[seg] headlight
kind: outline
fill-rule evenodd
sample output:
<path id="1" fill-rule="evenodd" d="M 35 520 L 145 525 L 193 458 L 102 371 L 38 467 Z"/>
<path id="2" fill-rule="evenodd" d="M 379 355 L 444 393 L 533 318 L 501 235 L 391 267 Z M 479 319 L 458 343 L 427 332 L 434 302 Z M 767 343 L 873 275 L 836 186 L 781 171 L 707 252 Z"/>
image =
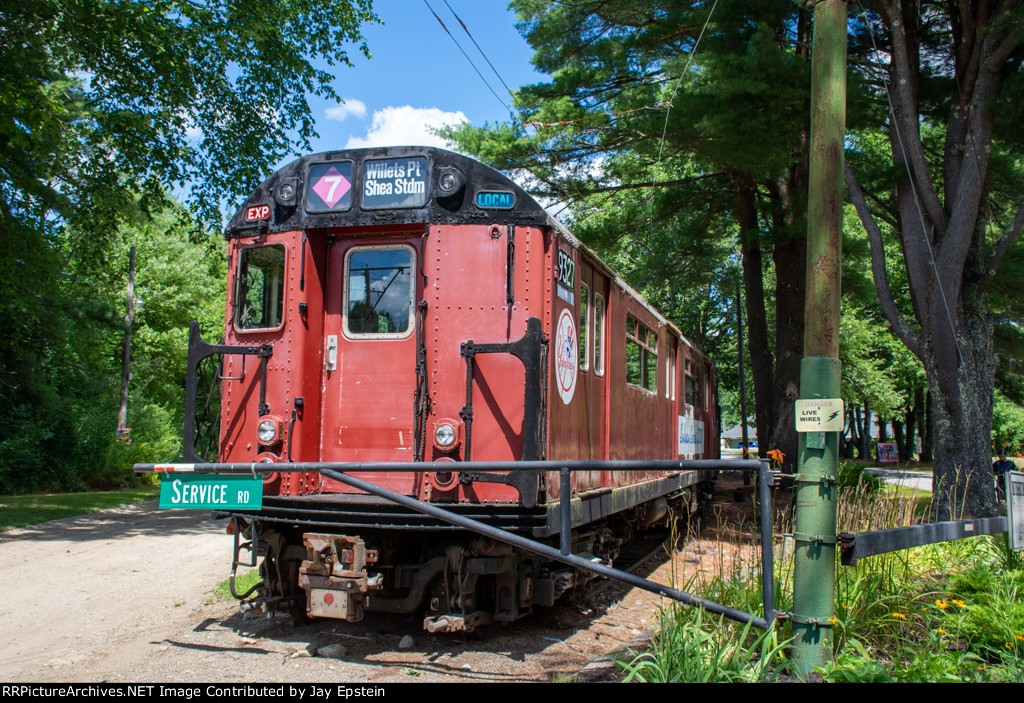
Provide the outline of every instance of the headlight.
<path id="1" fill-rule="evenodd" d="M 445 423 L 437 426 L 435 430 L 435 442 L 441 447 L 450 447 L 455 443 L 456 437 L 456 432 L 454 427 L 450 424 Z"/>
<path id="2" fill-rule="evenodd" d="M 273 444 L 277 439 L 277 423 L 271 420 L 265 420 L 260 422 L 257 429 L 258 440 L 261 444 L 268 445 Z"/>

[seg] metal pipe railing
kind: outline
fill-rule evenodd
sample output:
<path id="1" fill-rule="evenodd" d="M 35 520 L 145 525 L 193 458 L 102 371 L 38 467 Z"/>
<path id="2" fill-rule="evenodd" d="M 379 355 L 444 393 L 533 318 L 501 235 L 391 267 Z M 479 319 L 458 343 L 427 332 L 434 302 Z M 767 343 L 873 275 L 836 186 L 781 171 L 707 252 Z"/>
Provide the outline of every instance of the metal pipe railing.
<path id="1" fill-rule="evenodd" d="M 547 558 L 715 613 L 739 622 L 763 629 L 770 629 L 776 618 L 774 602 L 773 540 L 770 487 L 772 479 L 767 462 L 756 460 L 710 460 L 598 461 L 577 460 L 571 461 L 491 462 L 460 462 L 458 470 L 487 472 L 506 471 L 558 471 L 560 479 L 559 513 L 560 517 L 560 545 L 557 549 L 348 475 L 359 472 L 420 472 L 437 466 L 427 462 L 375 462 L 353 463 L 329 462 L 250 463 L 134 464 L 135 473 L 194 473 L 261 474 L 285 472 L 313 472 L 418 512 L 495 539 Z M 598 563 L 571 554 L 571 494 L 570 477 L 572 471 L 621 470 L 656 471 L 715 471 L 722 470 L 757 471 L 759 478 L 760 521 L 762 548 L 762 593 L 765 617 L 761 617 Z"/>

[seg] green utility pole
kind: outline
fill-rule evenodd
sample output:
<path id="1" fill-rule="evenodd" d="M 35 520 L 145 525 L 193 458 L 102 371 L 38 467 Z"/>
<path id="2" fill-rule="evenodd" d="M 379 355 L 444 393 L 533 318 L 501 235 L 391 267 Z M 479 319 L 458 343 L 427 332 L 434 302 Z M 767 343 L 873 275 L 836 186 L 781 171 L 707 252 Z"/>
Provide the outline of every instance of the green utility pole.
<path id="1" fill-rule="evenodd" d="M 838 439 L 844 416 L 840 394 L 839 331 L 843 156 L 845 131 L 847 12 L 845 0 L 819 0 L 813 4 L 811 135 L 808 219 L 808 253 L 804 356 L 801 366 L 800 398 L 797 402 L 796 419 L 799 434 L 795 494 L 796 509 L 793 620 L 793 657 L 795 673 L 803 679 L 830 659 L 834 616 L 835 556 L 837 531 Z"/>

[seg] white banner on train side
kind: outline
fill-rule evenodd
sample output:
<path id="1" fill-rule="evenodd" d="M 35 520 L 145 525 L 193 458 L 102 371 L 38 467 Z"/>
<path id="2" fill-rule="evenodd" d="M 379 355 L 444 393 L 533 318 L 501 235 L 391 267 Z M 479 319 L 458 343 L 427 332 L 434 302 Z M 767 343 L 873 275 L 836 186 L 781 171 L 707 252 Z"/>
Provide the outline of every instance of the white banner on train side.
<path id="1" fill-rule="evenodd" d="M 683 455 L 697 455 L 704 453 L 704 423 L 684 416 L 678 416 L 678 454 Z"/>

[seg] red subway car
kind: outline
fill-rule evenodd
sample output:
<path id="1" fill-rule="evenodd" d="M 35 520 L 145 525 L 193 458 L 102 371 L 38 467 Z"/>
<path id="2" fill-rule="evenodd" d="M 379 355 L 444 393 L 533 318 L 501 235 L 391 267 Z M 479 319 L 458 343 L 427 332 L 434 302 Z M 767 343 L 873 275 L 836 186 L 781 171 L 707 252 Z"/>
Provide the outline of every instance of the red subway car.
<path id="1" fill-rule="evenodd" d="M 440 149 L 404 147 L 335 151 L 303 157 L 274 174 L 250 195 L 226 228 L 230 266 L 224 345 L 208 345 L 193 334 L 192 346 L 219 357 L 220 417 L 201 419 L 206 404 L 191 374 L 185 461 L 378 464 L 421 461 L 419 470 L 389 471 L 385 465 L 359 477 L 376 485 L 545 543 L 558 543 L 559 472 L 465 471 L 464 462 L 591 461 L 591 469 L 572 473 L 572 552 L 608 563 L 634 530 L 665 522 L 670 508 L 693 505 L 701 476 L 695 471 L 638 471 L 625 462 L 719 458 L 716 369 L 680 332 L 506 176 L 466 157 Z M 422 613 L 430 630 L 469 630 L 486 622 L 515 620 L 536 605 L 547 605 L 585 578 L 578 572 L 352 488 L 314 472 L 280 471 L 264 475 L 262 508 L 224 511 L 259 548 L 263 583 L 246 607 L 356 620 L 366 611 Z"/>

